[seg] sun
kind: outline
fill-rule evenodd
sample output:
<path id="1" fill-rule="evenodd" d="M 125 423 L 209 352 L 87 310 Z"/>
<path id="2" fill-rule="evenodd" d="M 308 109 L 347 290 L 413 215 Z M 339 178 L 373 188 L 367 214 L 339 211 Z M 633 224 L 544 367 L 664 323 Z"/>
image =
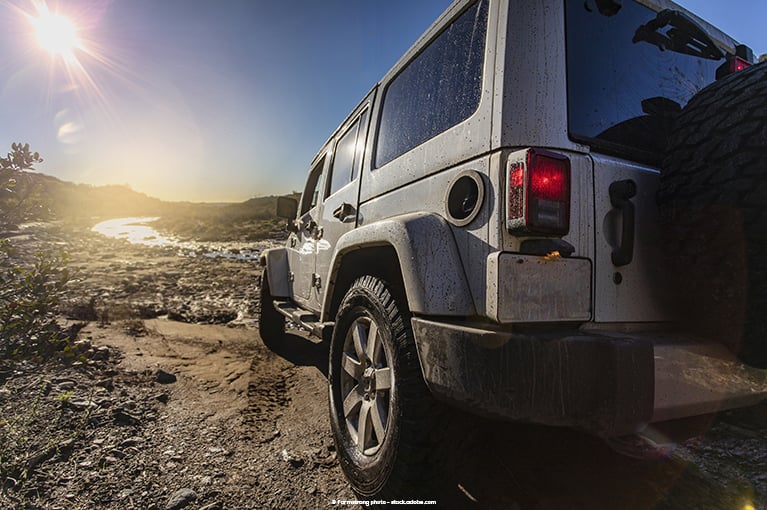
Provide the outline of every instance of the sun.
<path id="1" fill-rule="evenodd" d="M 80 41 L 77 32 L 77 28 L 72 20 L 62 15 L 51 13 L 41 13 L 33 22 L 37 41 L 41 48 L 47 51 L 53 56 L 61 56 L 65 58 L 70 58 L 73 54 L 74 50 L 80 47 Z"/>

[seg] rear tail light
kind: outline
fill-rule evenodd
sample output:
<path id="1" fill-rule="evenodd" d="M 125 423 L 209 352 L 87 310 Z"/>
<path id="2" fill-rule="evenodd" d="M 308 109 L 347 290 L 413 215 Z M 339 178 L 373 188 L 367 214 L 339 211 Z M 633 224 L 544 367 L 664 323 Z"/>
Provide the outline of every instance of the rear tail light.
<path id="1" fill-rule="evenodd" d="M 744 70 L 752 65 L 750 62 L 738 56 L 731 55 L 727 57 L 726 62 L 717 68 L 716 73 L 716 79 L 718 80 L 735 73 Z"/>
<path id="2" fill-rule="evenodd" d="M 716 73 L 716 79 L 719 80 L 729 75 L 743 70 L 751 66 L 754 59 L 753 50 L 746 45 L 740 44 L 735 47 L 735 55 L 727 55 L 725 63 L 717 68 Z"/>
<path id="3" fill-rule="evenodd" d="M 538 149 L 528 149 L 511 154 L 508 161 L 507 179 L 508 187 L 506 225 L 510 232 L 524 234 L 566 235 L 569 230 L 570 198 L 570 162 L 567 157 Z"/>

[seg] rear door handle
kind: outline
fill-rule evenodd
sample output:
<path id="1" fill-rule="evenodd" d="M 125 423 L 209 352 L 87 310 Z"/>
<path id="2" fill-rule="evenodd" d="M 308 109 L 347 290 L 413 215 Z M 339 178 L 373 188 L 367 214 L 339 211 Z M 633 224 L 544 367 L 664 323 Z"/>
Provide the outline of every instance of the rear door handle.
<path id="1" fill-rule="evenodd" d="M 613 248 L 611 256 L 613 264 L 618 267 L 627 265 L 631 263 L 633 259 L 635 228 L 635 205 L 629 200 L 636 195 L 637 191 L 636 183 L 630 179 L 612 182 L 609 187 L 609 193 L 612 206 L 621 212 L 622 220 L 621 238 L 619 246 Z"/>
<path id="2" fill-rule="evenodd" d="M 333 216 L 340 220 L 342 222 L 346 222 L 351 221 L 354 217 L 354 208 L 351 204 L 344 202 L 338 208 L 333 211 Z"/>

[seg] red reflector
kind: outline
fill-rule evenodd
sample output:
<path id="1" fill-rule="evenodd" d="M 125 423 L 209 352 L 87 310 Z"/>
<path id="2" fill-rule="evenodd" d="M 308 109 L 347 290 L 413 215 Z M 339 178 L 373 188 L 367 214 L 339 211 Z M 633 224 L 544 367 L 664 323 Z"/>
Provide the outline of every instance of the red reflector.
<path id="1" fill-rule="evenodd" d="M 516 187 L 520 187 L 524 185 L 524 168 L 521 166 L 517 166 L 512 169 L 510 177 L 510 185 L 512 188 Z"/>
<path id="2" fill-rule="evenodd" d="M 523 162 L 519 162 L 511 166 L 509 176 L 508 216 L 510 218 L 524 219 L 524 186 L 525 170 Z"/>

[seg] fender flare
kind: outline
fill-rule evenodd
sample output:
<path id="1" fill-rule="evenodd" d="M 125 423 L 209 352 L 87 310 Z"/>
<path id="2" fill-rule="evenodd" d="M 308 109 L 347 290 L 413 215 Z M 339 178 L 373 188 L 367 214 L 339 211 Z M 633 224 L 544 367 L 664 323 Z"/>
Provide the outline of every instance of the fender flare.
<path id="1" fill-rule="evenodd" d="M 447 221 L 439 215 L 427 213 L 408 213 L 359 227 L 344 234 L 338 241 L 330 268 L 328 282 L 335 282 L 343 264 L 344 256 L 355 250 L 385 246 L 393 247 L 397 255 L 410 311 L 416 314 L 439 316 L 475 316 L 475 307 L 451 228 Z M 333 320 L 325 317 L 335 287 L 331 284 L 325 287 L 323 320 Z"/>
<path id="2" fill-rule="evenodd" d="M 270 292 L 273 297 L 277 297 L 288 298 L 292 296 L 291 285 L 289 279 L 289 269 L 287 253 L 287 249 L 283 247 L 266 249 L 262 252 L 260 258 L 260 263 L 263 267 L 268 268 L 267 274 Z"/>

